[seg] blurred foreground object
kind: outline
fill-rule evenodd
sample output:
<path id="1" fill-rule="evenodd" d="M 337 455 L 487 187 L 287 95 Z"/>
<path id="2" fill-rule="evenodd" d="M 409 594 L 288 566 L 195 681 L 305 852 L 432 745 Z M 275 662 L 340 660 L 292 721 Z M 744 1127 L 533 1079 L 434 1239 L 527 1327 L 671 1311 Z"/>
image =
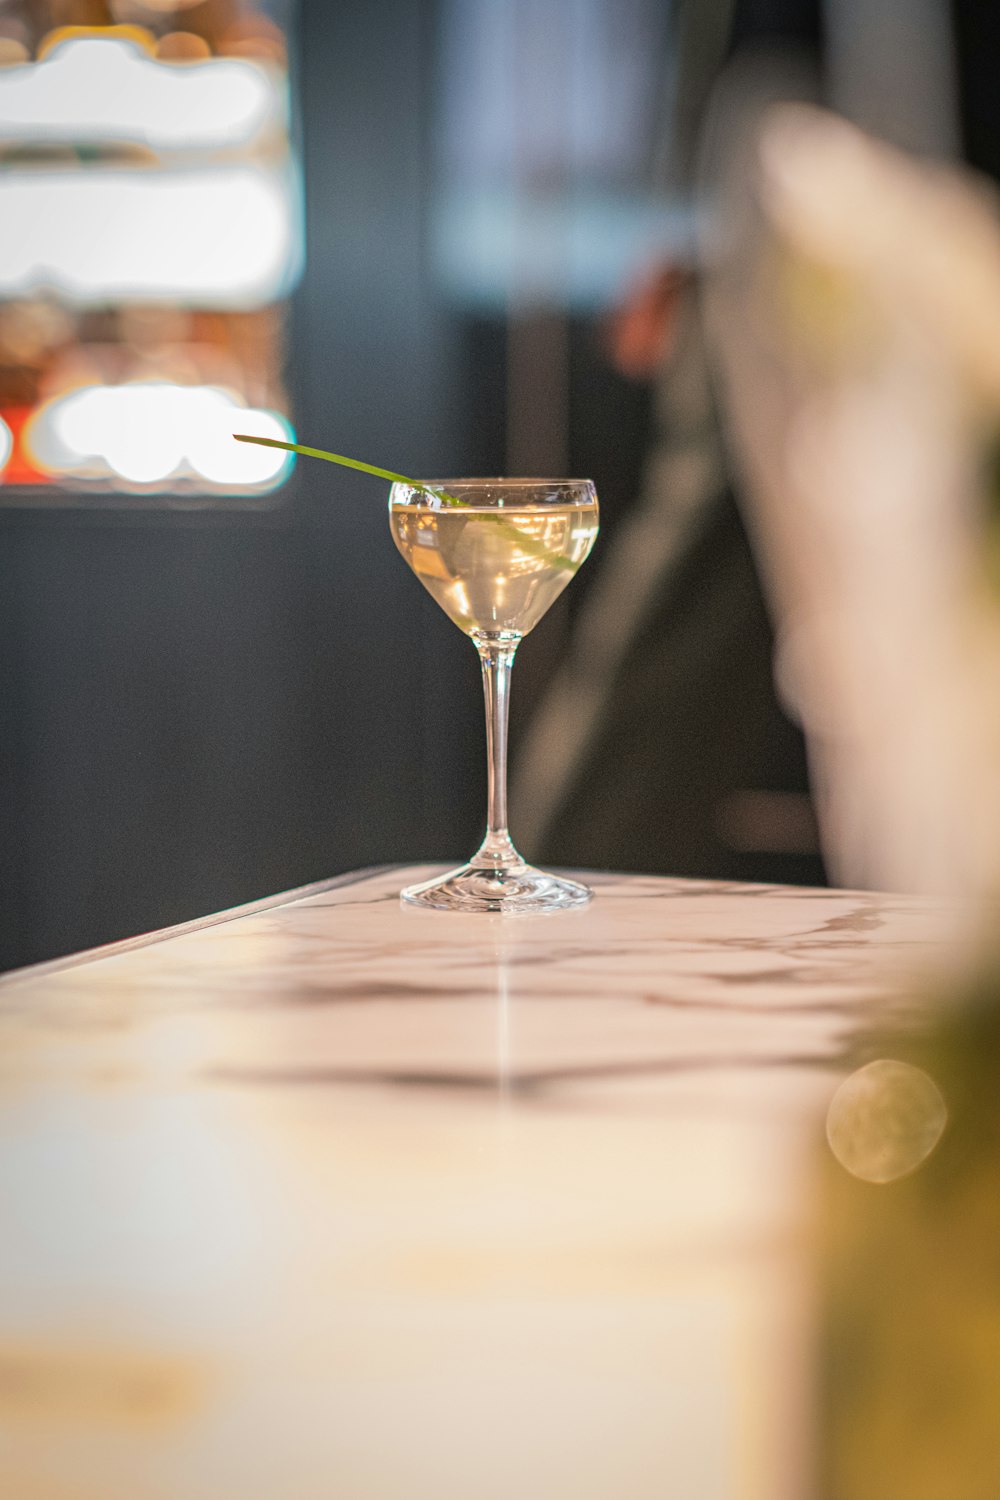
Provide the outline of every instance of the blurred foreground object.
<path id="1" fill-rule="evenodd" d="M 751 523 L 778 617 L 778 684 L 807 731 L 828 861 L 841 883 L 962 894 L 990 892 L 1000 884 L 1000 609 L 996 576 L 996 500 L 991 465 L 1000 414 L 1000 229 L 992 200 L 971 176 L 914 161 L 814 107 L 785 105 L 767 114 L 751 146 L 730 151 L 723 194 L 726 205 L 708 314 L 724 372 L 732 434 L 745 477 Z M 722 134 L 733 146 L 735 114 Z"/>
<path id="2" fill-rule="evenodd" d="M 778 679 L 807 731 L 828 860 L 840 880 L 955 894 L 973 914 L 949 960 L 925 976 L 927 1010 L 907 1031 L 869 1042 L 830 1102 L 819 1182 L 817 1490 L 824 1500 L 984 1500 L 1000 1493 L 1000 1259 L 1000 1110 L 1000 975 L 994 905 L 1000 882 L 1000 613 L 995 459 L 1000 418 L 1000 224 L 992 198 L 973 177 L 909 158 L 816 109 L 785 106 L 765 114 L 727 174 L 725 220 L 708 314 L 725 373 L 733 437 L 744 466 L 749 512 L 778 618 Z"/>
<path id="3" fill-rule="evenodd" d="M 997 1414 L 1000 1410 L 1000 1195 L 996 1192 L 1000 1167 L 1000 986 L 988 975 L 963 992 L 964 1003 L 917 1042 L 886 1041 L 893 1056 L 869 1063 L 840 1085 L 827 1118 L 829 1153 L 820 1180 L 820 1324 L 818 1462 L 820 1500 L 984 1500 L 1000 1493 L 1000 1446 L 997 1442 Z"/>

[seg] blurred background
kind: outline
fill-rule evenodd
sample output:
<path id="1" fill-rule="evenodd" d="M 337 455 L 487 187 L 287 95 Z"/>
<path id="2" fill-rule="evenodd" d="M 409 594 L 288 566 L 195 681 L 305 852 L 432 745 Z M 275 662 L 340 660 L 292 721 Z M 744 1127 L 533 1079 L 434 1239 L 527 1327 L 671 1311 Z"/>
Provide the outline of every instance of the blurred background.
<path id="1" fill-rule="evenodd" d="M 233 427 L 321 446 L 412 475 L 586 474 L 599 488 L 602 534 L 592 560 L 520 652 L 512 708 L 512 832 L 527 855 L 560 865 L 811 883 L 825 880 L 802 737 L 772 679 L 773 636 L 720 427 L 696 304 L 700 143 L 719 73 L 768 47 L 799 71 L 785 95 L 823 98 L 880 136 L 932 156 L 962 155 L 995 174 L 1000 153 L 990 70 L 996 39 L 980 6 L 919 4 L 902 21 L 891 6 L 752 0 L 267 0 L 0 0 L 0 968 L 54 956 L 372 863 L 465 858 L 483 830 L 485 759 L 477 658 L 394 553 L 379 480 L 229 441 Z"/>
<path id="2" fill-rule="evenodd" d="M 380 481 L 228 443 L 233 426 L 314 443 L 410 473 L 581 472 L 598 481 L 607 535 L 637 487 L 649 410 L 648 388 L 615 372 L 601 337 L 601 318 L 627 277 L 687 231 L 685 208 L 656 186 L 655 158 L 671 64 L 667 9 L 653 0 L 477 3 L 473 0 L 303 0 L 299 5 L 231 0 L 4 0 L 0 16 L 0 625 L 2 966 L 8 967 L 155 927 L 354 867 L 385 861 L 464 857 L 482 832 L 485 760 L 476 656 L 404 568 L 390 542 Z M 519 661 L 514 733 L 530 714 L 586 585 L 582 579 Z"/>

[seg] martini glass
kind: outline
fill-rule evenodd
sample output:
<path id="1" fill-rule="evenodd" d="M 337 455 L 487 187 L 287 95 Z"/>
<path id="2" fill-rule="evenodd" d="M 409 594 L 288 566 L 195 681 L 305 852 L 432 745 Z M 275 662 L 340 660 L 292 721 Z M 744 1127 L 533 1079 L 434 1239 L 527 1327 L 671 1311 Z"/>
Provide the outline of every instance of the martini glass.
<path id="1" fill-rule="evenodd" d="M 486 706 L 488 762 L 488 809 L 486 838 L 470 862 L 440 878 L 404 889 L 402 899 L 420 906 L 455 911 L 526 913 L 578 906 L 593 894 L 583 885 L 536 870 L 519 856 L 507 828 L 507 740 L 510 673 L 517 647 L 567 585 L 590 552 L 598 531 L 597 494 L 590 480 L 470 479 L 393 483 L 389 501 L 390 523 L 395 543 L 412 570 L 454 623 L 472 639 L 481 659 Z"/>

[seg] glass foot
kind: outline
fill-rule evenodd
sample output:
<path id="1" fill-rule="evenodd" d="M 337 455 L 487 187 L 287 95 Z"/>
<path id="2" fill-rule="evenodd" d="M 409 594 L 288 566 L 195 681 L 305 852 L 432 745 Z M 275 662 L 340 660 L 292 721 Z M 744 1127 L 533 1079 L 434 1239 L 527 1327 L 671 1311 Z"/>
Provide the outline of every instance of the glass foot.
<path id="1" fill-rule="evenodd" d="M 401 899 L 415 905 L 441 910 L 511 914 L 526 914 L 556 910 L 582 905 L 591 900 L 593 892 L 581 884 L 551 875 L 520 862 L 513 866 L 497 867 L 468 864 L 450 872 L 445 876 L 406 888 L 401 893 Z"/>

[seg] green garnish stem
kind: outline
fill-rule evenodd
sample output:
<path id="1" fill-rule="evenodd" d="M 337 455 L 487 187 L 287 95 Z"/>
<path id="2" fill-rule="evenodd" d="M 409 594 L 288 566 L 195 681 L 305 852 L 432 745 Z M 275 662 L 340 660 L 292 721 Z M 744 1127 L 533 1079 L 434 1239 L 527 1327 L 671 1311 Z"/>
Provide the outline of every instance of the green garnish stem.
<path id="1" fill-rule="evenodd" d="M 313 447 L 247 434 L 233 434 L 235 440 L 284 450 L 320 459 L 367 473 L 394 483 L 402 483 L 442 501 L 447 505 L 468 506 L 468 502 L 400 474 L 347 457 Z M 510 540 L 515 540 L 524 552 L 544 559 L 552 565 L 575 572 L 577 566 L 572 559 L 564 555 L 551 553 L 543 544 L 524 534 L 518 527 L 498 519 L 497 524 L 499 531 Z"/>

